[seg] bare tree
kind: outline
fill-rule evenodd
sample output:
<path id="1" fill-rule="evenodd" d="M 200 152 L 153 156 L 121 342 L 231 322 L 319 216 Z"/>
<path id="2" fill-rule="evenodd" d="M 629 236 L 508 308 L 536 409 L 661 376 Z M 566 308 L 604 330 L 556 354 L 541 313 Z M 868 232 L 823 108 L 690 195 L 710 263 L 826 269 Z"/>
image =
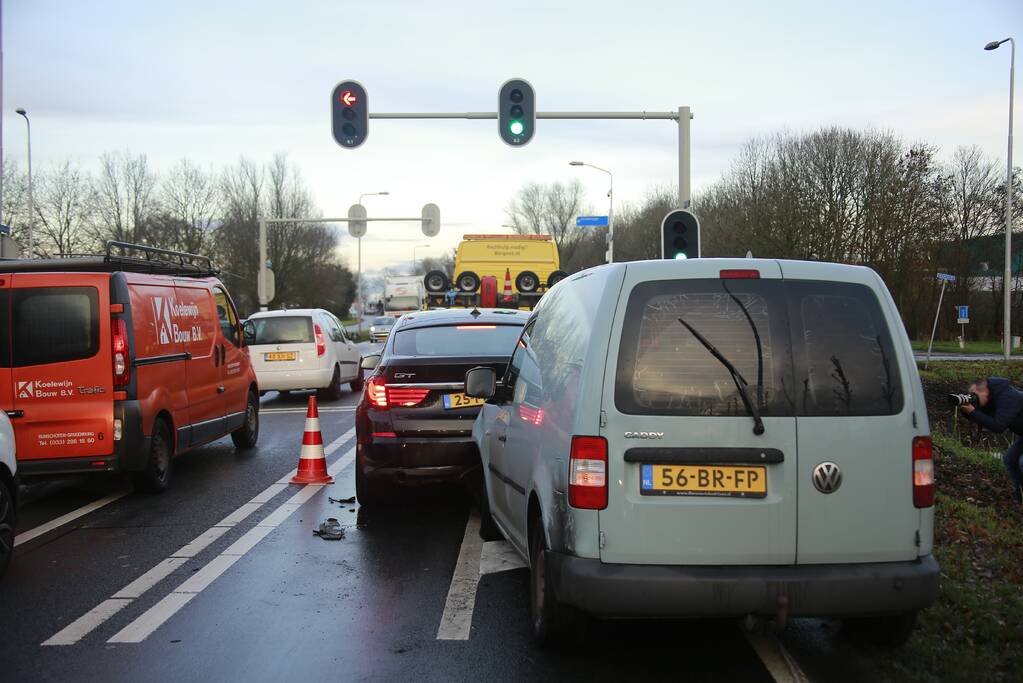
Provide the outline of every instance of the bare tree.
<path id="1" fill-rule="evenodd" d="M 105 153 L 100 160 L 100 172 L 95 185 L 96 222 L 93 227 L 93 234 L 97 241 L 112 239 L 142 244 L 146 240 L 148 224 L 156 210 L 155 193 L 157 178 L 154 172 L 150 169 L 145 155 L 132 156 L 126 152 Z"/>
<path id="2" fill-rule="evenodd" d="M 207 253 L 212 245 L 214 224 L 221 211 L 220 188 L 217 178 L 212 171 L 204 171 L 186 159 L 182 160 L 166 174 L 160 187 L 160 203 L 162 210 L 159 222 L 161 229 L 154 229 L 164 243 L 177 249 L 191 253 Z"/>
<path id="3" fill-rule="evenodd" d="M 507 216 L 515 231 L 520 234 L 549 234 L 560 248 L 572 240 L 575 230 L 575 218 L 582 212 L 585 199 L 585 193 L 582 183 L 576 179 L 568 183 L 555 182 L 548 185 L 533 183 L 525 185 L 509 203 L 505 210 Z"/>
<path id="4" fill-rule="evenodd" d="M 47 173 L 41 174 L 36 181 L 36 195 L 37 227 L 45 247 L 40 251 L 62 256 L 84 252 L 88 242 L 88 229 L 92 216 L 92 200 L 93 190 L 91 177 L 69 161 L 65 161 L 62 165 Z"/>

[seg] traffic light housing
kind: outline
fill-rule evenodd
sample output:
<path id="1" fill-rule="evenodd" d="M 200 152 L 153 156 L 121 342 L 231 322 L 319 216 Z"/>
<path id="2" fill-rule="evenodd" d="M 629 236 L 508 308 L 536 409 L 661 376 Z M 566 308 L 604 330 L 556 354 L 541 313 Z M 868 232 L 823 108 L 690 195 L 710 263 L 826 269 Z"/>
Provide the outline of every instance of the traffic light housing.
<path id="1" fill-rule="evenodd" d="M 352 149 L 361 145 L 365 140 L 368 134 L 368 103 L 365 89 L 358 81 L 341 81 L 333 90 L 331 96 L 332 133 L 335 140 L 342 147 Z"/>
<path id="2" fill-rule="evenodd" d="M 662 259 L 678 260 L 700 257 L 700 228 L 698 219 L 691 211 L 679 209 L 669 212 L 662 221 Z"/>
<path id="3" fill-rule="evenodd" d="M 536 114 L 535 93 L 532 86 L 523 79 L 511 79 L 502 85 L 499 91 L 498 112 L 498 122 L 500 138 L 507 144 L 514 147 L 519 147 L 528 143 L 532 138 L 535 132 Z"/>

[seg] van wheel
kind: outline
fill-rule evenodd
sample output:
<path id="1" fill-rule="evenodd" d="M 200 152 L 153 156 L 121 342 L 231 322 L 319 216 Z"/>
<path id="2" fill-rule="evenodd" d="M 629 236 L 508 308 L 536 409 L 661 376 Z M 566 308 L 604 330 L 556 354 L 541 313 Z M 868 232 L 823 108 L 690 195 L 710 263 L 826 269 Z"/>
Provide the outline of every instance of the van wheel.
<path id="1" fill-rule="evenodd" d="M 557 600 L 547 562 L 547 549 L 543 531 L 537 521 L 537 528 L 533 529 L 530 547 L 530 603 L 533 635 L 536 642 L 540 647 L 556 647 L 567 642 L 577 619 L 575 610 Z"/>
<path id="2" fill-rule="evenodd" d="M 559 270 L 552 272 L 548 278 L 547 287 L 550 288 L 552 287 L 569 275 L 566 272 Z"/>
<path id="3" fill-rule="evenodd" d="M 6 482 L 0 479 L 0 576 L 3 576 L 11 560 L 14 548 L 15 532 L 15 503 L 13 493 Z"/>
<path id="4" fill-rule="evenodd" d="M 476 292 L 480 286 L 480 279 L 478 275 L 471 271 L 465 271 L 457 276 L 456 281 L 457 288 L 463 292 Z"/>
<path id="5" fill-rule="evenodd" d="M 362 391 L 364 384 L 364 371 L 361 367 L 358 371 L 357 377 L 349 383 L 351 390 L 356 393 Z"/>
<path id="6" fill-rule="evenodd" d="M 855 637 L 880 647 L 892 649 L 900 647 L 906 643 L 912 635 L 918 612 L 913 611 L 902 614 L 878 617 L 846 619 L 843 624 Z"/>
<path id="7" fill-rule="evenodd" d="M 424 279 L 424 285 L 428 292 L 435 293 L 440 293 L 446 291 L 449 286 L 449 281 L 447 276 L 444 272 L 437 270 L 428 272 Z"/>
<path id="8" fill-rule="evenodd" d="M 320 392 L 323 397 L 330 400 L 339 400 L 342 396 L 342 385 L 339 366 L 335 366 L 331 381 L 327 388 Z"/>
<path id="9" fill-rule="evenodd" d="M 167 489 L 171 480 L 173 447 L 167 423 L 159 418 L 154 424 L 149 454 L 144 471 L 133 473 L 131 477 L 136 489 L 151 493 L 161 493 Z"/>
<path id="10" fill-rule="evenodd" d="M 520 292 L 529 293 L 535 292 L 538 288 L 540 283 L 539 279 L 536 274 L 530 271 L 523 271 L 516 276 L 515 283 L 516 287 Z"/>
<path id="11" fill-rule="evenodd" d="M 237 449 L 250 449 L 256 446 L 259 433 L 259 409 L 258 400 L 255 393 L 250 391 L 248 395 L 244 422 L 242 426 L 231 433 L 231 437 L 234 444 Z"/>

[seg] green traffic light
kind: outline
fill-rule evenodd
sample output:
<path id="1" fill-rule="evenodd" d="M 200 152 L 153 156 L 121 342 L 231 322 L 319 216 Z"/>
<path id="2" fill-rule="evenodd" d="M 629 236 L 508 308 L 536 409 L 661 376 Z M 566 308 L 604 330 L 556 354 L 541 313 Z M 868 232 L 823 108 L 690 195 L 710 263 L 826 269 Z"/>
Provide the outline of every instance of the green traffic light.
<path id="1" fill-rule="evenodd" d="M 674 258 L 676 260 L 685 260 L 689 257 L 684 253 L 677 253 Z"/>
<path id="2" fill-rule="evenodd" d="M 522 121 L 514 120 L 510 123 L 509 128 L 510 132 L 514 135 L 521 135 L 524 131 L 524 125 Z"/>

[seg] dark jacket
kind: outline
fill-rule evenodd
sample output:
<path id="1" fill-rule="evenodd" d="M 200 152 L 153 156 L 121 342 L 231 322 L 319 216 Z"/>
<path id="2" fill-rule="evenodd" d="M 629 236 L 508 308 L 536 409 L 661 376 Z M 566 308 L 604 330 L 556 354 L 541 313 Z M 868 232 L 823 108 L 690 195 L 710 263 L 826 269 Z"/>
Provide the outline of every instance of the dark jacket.
<path id="1" fill-rule="evenodd" d="M 989 377 L 987 381 L 989 392 L 989 399 L 987 405 L 972 412 L 966 417 L 971 421 L 995 433 L 1001 433 L 1009 429 L 1017 435 L 1023 436 L 1023 392 L 1012 386 L 1008 379 L 996 377 Z"/>

